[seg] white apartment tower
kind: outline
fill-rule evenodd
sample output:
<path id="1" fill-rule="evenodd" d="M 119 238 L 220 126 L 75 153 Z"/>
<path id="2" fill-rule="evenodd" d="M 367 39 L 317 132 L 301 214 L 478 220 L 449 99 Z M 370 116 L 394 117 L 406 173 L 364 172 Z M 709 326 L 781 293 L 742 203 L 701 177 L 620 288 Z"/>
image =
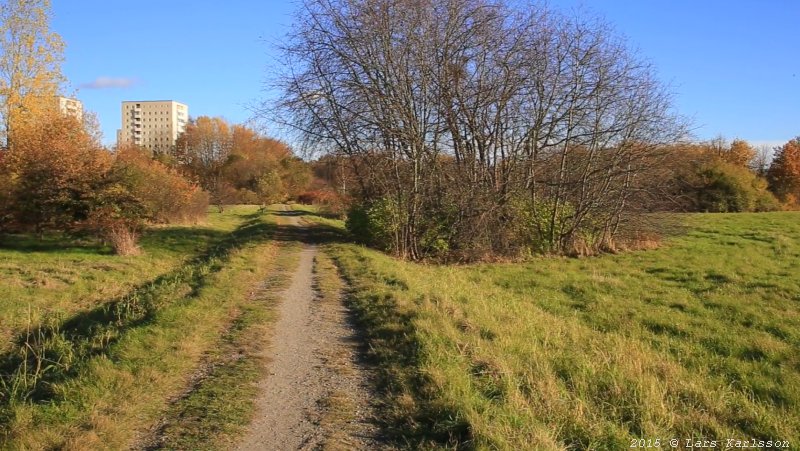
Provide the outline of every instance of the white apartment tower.
<path id="1" fill-rule="evenodd" d="M 62 96 L 56 96 L 56 101 L 58 104 L 59 111 L 66 116 L 70 116 L 74 117 L 79 120 L 79 121 L 83 119 L 83 107 L 82 102 L 76 99 Z"/>
<path id="2" fill-rule="evenodd" d="M 164 101 L 123 101 L 121 106 L 122 118 L 121 128 L 117 133 L 117 139 L 118 145 L 131 144 L 146 148 L 155 153 L 169 153 L 173 148 L 179 135 L 183 132 L 188 121 L 188 105 L 169 100 Z"/>

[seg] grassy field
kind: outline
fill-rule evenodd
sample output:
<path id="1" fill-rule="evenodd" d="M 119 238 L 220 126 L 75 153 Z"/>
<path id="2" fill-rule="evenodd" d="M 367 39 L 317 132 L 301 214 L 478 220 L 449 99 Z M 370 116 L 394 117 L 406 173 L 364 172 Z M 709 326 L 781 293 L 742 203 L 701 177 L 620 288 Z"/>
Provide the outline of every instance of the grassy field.
<path id="1" fill-rule="evenodd" d="M 306 207 L 302 220 L 320 225 L 304 238 L 321 243 L 349 284 L 348 302 L 368 341 L 370 356 L 377 364 L 384 430 L 394 446 L 413 448 L 520 449 L 629 449 L 636 439 L 660 440 L 665 450 L 669 439 L 697 439 L 726 440 L 787 440 L 791 449 L 800 449 L 800 247 L 800 213 L 686 216 L 689 233 L 670 239 L 660 249 L 581 259 L 542 258 L 523 264 L 439 266 L 403 262 L 347 242 L 339 221 L 322 218 Z M 53 237 L 38 241 L 25 236 L 5 237 L 0 251 L 0 449 L 84 449 L 142 447 L 225 449 L 235 442 L 253 413 L 254 382 L 262 376 L 264 336 L 273 319 L 272 304 L 296 260 L 298 230 L 281 227 L 282 216 L 259 213 L 255 207 L 236 207 L 211 216 L 204 226 L 150 229 L 143 238 L 143 256 L 118 258 L 100 244 Z M 317 265 L 321 293 L 331 295 L 340 289 L 329 257 L 320 256 Z M 347 422 L 332 416 L 329 426 Z"/>
<path id="2" fill-rule="evenodd" d="M 236 208 L 221 214 L 210 215 L 208 222 L 199 226 L 160 227 L 149 230 L 142 237 L 141 244 L 144 251 L 142 256 L 121 258 L 112 255 L 110 248 L 96 241 L 71 239 L 55 235 L 39 239 L 24 235 L 0 236 L 0 292 L 3 298 L 0 307 L 0 352 L 9 344 L 11 337 L 29 324 L 37 324 L 44 318 L 57 320 L 84 309 L 90 308 L 105 300 L 119 296 L 142 284 L 174 269 L 184 261 L 199 254 L 231 232 L 243 221 L 248 209 Z"/>
<path id="3" fill-rule="evenodd" d="M 352 289 L 350 302 L 368 336 L 372 356 L 380 365 L 388 433 L 401 445 L 490 449 L 628 449 L 635 439 L 660 439 L 665 450 L 669 439 L 693 439 L 788 440 L 791 449 L 800 449 L 800 213 L 687 215 L 689 233 L 669 240 L 661 249 L 581 259 L 540 258 L 525 264 L 492 264 L 461 266 L 431 266 L 400 262 L 378 252 L 345 243 L 327 247 Z"/>
<path id="4" fill-rule="evenodd" d="M 97 243 L 68 241 L 57 236 L 41 241 L 23 237 L 8 237 L 0 248 L 0 290 L 5 296 L 0 306 L 2 344 L 0 355 L 0 449 L 121 449 L 135 444 L 183 447 L 196 443 L 224 449 L 248 421 L 252 412 L 252 388 L 247 388 L 262 375 L 258 355 L 264 340 L 255 340 L 271 322 L 269 293 L 282 284 L 281 267 L 291 264 L 291 244 L 271 240 L 282 218 L 258 212 L 258 207 L 237 207 L 210 215 L 207 225 L 150 229 L 143 238 L 144 256 L 119 258 Z M 192 421 L 192 411 L 201 401 L 218 409 L 211 429 L 202 417 Z"/>

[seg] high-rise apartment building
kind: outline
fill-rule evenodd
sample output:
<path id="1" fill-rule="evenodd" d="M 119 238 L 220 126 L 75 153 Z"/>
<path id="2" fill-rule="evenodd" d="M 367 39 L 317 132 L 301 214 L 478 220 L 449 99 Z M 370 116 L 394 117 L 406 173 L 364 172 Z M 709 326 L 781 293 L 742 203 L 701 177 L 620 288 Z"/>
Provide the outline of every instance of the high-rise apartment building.
<path id="1" fill-rule="evenodd" d="M 183 132 L 188 121 L 188 106 L 178 102 L 167 100 L 165 101 L 123 101 L 121 106 L 122 118 L 122 127 L 117 133 L 117 139 L 118 145 L 127 144 L 134 144 L 148 149 L 156 153 L 166 153 L 171 151 L 179 135 Z"/>
<path id="2" fill-rule="evenodd" d="M 56 101 L 58 104 L 59 111 L 63 114 L 67 116 L 72 116 L 78 119 L 78 120 L 82 120 L 83 116 L 83 107 L 82 102 L 76 99 L 62 96 L 56 96 Z"/>

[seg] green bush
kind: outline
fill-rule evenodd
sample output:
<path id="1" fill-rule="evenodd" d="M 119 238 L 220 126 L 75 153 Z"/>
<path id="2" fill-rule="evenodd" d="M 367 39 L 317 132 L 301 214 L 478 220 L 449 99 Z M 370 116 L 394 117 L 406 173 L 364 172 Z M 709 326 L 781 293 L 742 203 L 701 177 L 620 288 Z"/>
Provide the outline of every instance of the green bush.
<path id="1" fill-rule="evenodd" d="M 708 212 L 737 212 L 772 211 L 780 209 L 780 204 L 773 194 L 768 191 L 766 181 L 746 168 L 721 161 L 714 161 L 701 167 L 698 172 L 702 184 L 697 190 L 697 210 Z"/>
<path id="2" fill-rule="evenodd" d="M 555 252 L 559 244 L 558 240 L 564 232 L 575 213 L 573 205 L 566 203 L 561 204 L 554 224 L 552 220 L 555 203 L 549 199 L 545 199 L 533 201 L 530 197 L 521 196 L 512 200 L 510 204 L 510 213 L 513 218 L 513 228 L 518 241 L 522 244 L 526 253 L 544 253 Z"/>
<path id="3" fill-rule="evenodd" d="M 388 198 L 382 198 L 367 205 L 354 205 L 348 212 L 345 224 L 346 228 L 356 240 L 363 243 L 385 251 L 395 251 L 395 238 L 400 229 L 401 219 L 396 202 Z"/>
<path id="4" fill-rule="evenodd" d="M 438 257 L 445 256 L 451 249 L 449 237 L 444 223 L 438 222 L 433 224 L 428 224 L 420 240 L 421 248 L 424 255 L 432 257 Z"/>
<path id="5" fill-rule="evenodd" d="M 778 199 L 772 192 L 768 191 L 759 191 L 755 199 L 755 208 L 753 211 L 757 212 L 780 211 L 783 207 L 781 203 Z"/>
<path id="6" fill-rule="evenodd" d="M 357 204 L 350 207 L 347 212 L 345 222 L 345 226 L 347 230 L 355 239 L 363 244 L 369 244 L 371 240 L 369 229 L 369 221 L 368 208 L 361 204 Z"/>

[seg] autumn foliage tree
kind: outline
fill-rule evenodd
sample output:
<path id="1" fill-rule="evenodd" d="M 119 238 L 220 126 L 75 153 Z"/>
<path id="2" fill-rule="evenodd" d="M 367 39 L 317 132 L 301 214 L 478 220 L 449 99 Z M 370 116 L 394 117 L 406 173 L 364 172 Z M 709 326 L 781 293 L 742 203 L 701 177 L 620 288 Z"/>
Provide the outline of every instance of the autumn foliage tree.
<path id="1" fill-rule="evenodd" d="M 111 164 L 110 156 L 99 152 L 83 135 L 74 131 L 78 125 L 72 118 L 63 118 L 41 127 L 20 129 L 16 130 L 17 143 L 4 159 L 3 172 L 9 181 L 9 197 L 15 200 L 7 209 L 14 223 L 20 228 L 32 227 L 37 233 L 49 229 L 68 229 L 75 221 L 88 218 L 89 209 L 86 194 L 99 187 L 101 175 L 107 172 Z"/>
<path id="2" fill-rule="evenodd" d="M 39 235 L 49 231 L 73 233 L 90 233 L 107 241 L 120 253 L 136 252 L 135 240 L 142 228 L 147 222 L 168 223 L 196 221 L 205 216 L 209 197 L 195 184 L 185 179 L 176 171 L 153 159 L 141 149 L 123 148 L 113 155 L 100 145 L 77 119 L 54 112 L 15 129 L 15 146 L 5 153 L 0 164 L 1 196 L 5 201 L 0 209 L 3 232 L 34 232 Z"/>
<path id="3" fill-rule="evenodd" d="M 749 168 L 757 155 L 757 151 L 746 141 L 739 139 L 735 139 L 724 154 L 723 159 L 729 163 L 739 167 Z"/>
<path id="4" fill-rule="evenodd" d="M 800 137 L 796 137 L 777 149 L 773 160 L 767 172 L 770 188 L 781 200 L 791 207 L 795 208 L 800 206 Z"/>
<path id="5" fill-rule="evenodd" d="M 15 129 L 19 122 L 31 120 L 50 108 L 63 80 L 60 68 L 60 64 L 63 58 L 63 43 L 59 35 L 49 30 L 50 14 L 50 0 L 6 0 L 0 4 L 0 122 L 0 138 L 7 149 L 13 146 Z"/>
<path id="6" fill-rule="evenodd" d="M 27 121 L 22 127 L 19 123 L 14 132 L 15 144 L 4 156 L 0 170 L 6 181 L 6 197 L 10 200 L 5 209 L 8 227 L 20 230 L 30 229 L 40 234 L 48 230 L 75 230 L 91 218 L 94 211 L 106 205 L 124 203 L 129 197 L 124 191 L 116 188 L 113 181 L 107 177 L 113 163 L 113 157 L 98 144 L 75 118 L 63 116 L 54 111 L 49 114 L 40 114 L 37 121 Z"/>
<path id="7" fill-rule="evenodd" d="M 0 206 L 1 229 L 22 231 L 31 230 L 40 235 L 48 230 L 72 231 L 97 225 L 95 232 L 105 235 L 111 222 L 137 216 L 134 202 L 123 211 L 119 206 L 129 204 L 131 195 L 108 177 L 113 159 L 100 145 L 94 134 L 77 119 L 60 115 L 55 99 L 63 79 L 60 68 L 64 43 L 57 34 L 49 30 L 50 4 L 49 0 L 8 0 L 0 4 L 0 135 L 4 147 L 0 159 L 0 198 L 4 201 Z"/>
<path id="8" fill-rule="evenodd" d="M 230 154 L 232 147 L 231 128 L 227 122 L 221 118 L 202 116 L 192 120 L 186 125 L 186 129 L 178 138 L 176 145 L 175 158 L 186 171 L 196 178 L 203 187 L 214 195 L 219 196 L 221 189 L 222 166 Z"/>
<path id="9" fill-rule="evenodd" d="M 134 201 L 142 210 L 142 216 L 152 223 L 179 223 L 196 222 L 205 218 L 209 202 L 209 195 L 200 186 L 184 177 L 176 170 L 151 157 L 145 150 L 132 146 L 118 148 L 110 176 L 126 189 L 131 195 Z"/>
<path id="10" fill-rule="evenodd" d="M 189 177 L 198 181 L 202 187 L 211 193 L 213 203 L 219 206 L 232 203 L 243 203 L 266 204 L 297 197 L 306 190 L 311 178 L 310 170 L 305 162 L 293 155 L 290 148 L 284 142 L 264 136 L 245 126 L 229 124 L 222 118 L 199 117 L 190 123 L 178 139 L 176 146 L 175 158 L 180 169 Z"/>
<path id="11" fill-rule="evenodd" d="M 175 171 L 155 160 L 139 149 L 122 149 L 114 155 L 103 148 L 90 131 L 76 119 L 54 109 L 15 126 L 15 145 L 0 158 L 0 220 L 0 232 L 33 232 L 40 236 L 46 232 L 89 233 L 109 242 L 119 254 L 137 253 L 136 238 L 147 222 L 169 223 L 195 221 L 205 216 L 208 203 L 207 194 Z"/>

